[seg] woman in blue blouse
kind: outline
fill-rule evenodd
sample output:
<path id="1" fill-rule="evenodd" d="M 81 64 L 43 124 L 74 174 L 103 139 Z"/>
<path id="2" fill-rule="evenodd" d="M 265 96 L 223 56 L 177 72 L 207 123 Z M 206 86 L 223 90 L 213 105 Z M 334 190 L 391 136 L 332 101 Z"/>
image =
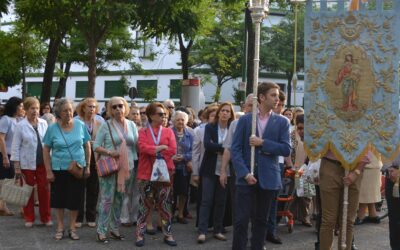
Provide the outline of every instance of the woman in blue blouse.
<path id="1" fill-rule="evenodd" d="M 175 136 L 177 147 L 177 154 L 173 158 L 175 166 L 174 184 L 173 190 L 174 194 L 174 198 L 177 202 L 178 215 L 177 219 L 178 223 L 184 224 L 188 223 L 184 216 L 184 210 L 186 201 L 188 196 L 190 179 L 190 175 L 192 171 L 192 165 L 191 161 L 192 157 L 192 153 L 193 137 L 190 133 L 186 127 L 188 120 L 188 115 L 184 112 L 180 111 L 176 111 L 173 116 L 171 120 L 174 126 L 173 129 Z"/>
<path id="2" fill-rule="evenodd" d="M 64 235 L 64 209 L 70 210 L 69 231 L 68 230 L 69 237 L 73 240 L 79 240 L 75 225 L 79 209 L 84 188 L 82 180 L 77 179 L 67 171 L 71 162 L 75 161 L 84 167 L 90 165 L 90 136 L 85 126 L 81 121 L 73 119 L 73 103 L 65 97 L 57 101 L 55 105 L 55 114 L 58 119 L 58 121 L 49 127 L 43 139 L 43 156 L 47 174 L 47 179 L 52 182 L 50 202 L 51 207 L 56 209 L 57 224 L 57 228 L 55 236 L 55 240 L 61 240 Z"/>

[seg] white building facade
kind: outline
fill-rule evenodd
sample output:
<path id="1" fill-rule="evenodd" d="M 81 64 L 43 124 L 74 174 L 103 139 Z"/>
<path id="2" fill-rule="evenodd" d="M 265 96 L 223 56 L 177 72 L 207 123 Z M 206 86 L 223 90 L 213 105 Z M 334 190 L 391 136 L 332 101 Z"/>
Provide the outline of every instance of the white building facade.
<path id="1" fill-rule="evenodd" d="M 154 100 L 161 101 L 168 99 L 172 99 L 178 102 L 180 101 L 180 85 L 182 77 L 180 66 L 177 64 L 181 61 L 178 45 L 175 46 L 176 49 L 172 52 L 170 50 L 170 45 L 168 41 L 164 41 L 157 45 L 154 41 L 146 42 L 145 47 L 135 52 L 135 63 L 140 64 L 143 70 L 138 73 L 132 71 L 129 64 L 122 63 L 118 66 L 110 65 L 107 69 L 107 73 L 97 75 L 95 90 L 95 97 L 101 105 L 111 97 L 115 95 L 121 95 L 122 82 L 120 80 L 122 75 L 127 79 L 130 87 L 136 87 L 140 95 L 134 100 L 138 103 L 144 103 L 143 93 L 146 88 L 152 87 L 157 89 L 157 94 Z M 87 73 L 87 68 L 79 64 L 74 64 L 71 68 L 71 72 L 66 84 L 65 96 L 73 100 L 78 102 L 85 96 L 88 82 Z M 27 80 L 27 94 L 35 96 L 40 95 L 43 70 L 33 74 L 28 74 Z M 237 87 L 241 79 L 235 79 L 225 83 L 222 87 L 220 101 L 227 101 L 234 102 L 233 96 L 234 92 L 233 87 Z M 215 77 L 211 76 L 211 82 L 202 83 L 201 89 L 206 103 L 212 102 L 216 87 L 211 83 L 216 81 Z M 276 74 L 260 73 L 260 81 L 268 80 L 273 81 L 283 86 L 286 92 L 287 81 L 284 77 L 284 74 Z M 8 92 L 0 92 L 0 100 L 6 100 L 12 96 L 21 96 L 21 85 L 14 86 L 16 87 L 8 88 Z M 5 31 L 9 31 L 12 27 L 15 16 L 11 14 L 3 17 L 0 21 L 0 30 Z M 298 83 L 296 97 L 296 106 L 303 106 L 303 94 L 304 84 L 301 77 Z M 270 26 L 279 23 L 282 18 L 282 14 L 271 14 L 264 21 L 263 25 Z M 54 95 L 59 79 L 58 77 L 53 77 L 53 84 L 52 95 Z M 151 60 L 145 56 L 149 51 L 153 52 L 157 55 Z M 192 74 L 192 77 L 199 77 L 201 80 L 202 74 Z M 132 32 L 132 36 L 137 36 L 139 32 Z M 292 103 L 293 105 L 294 95 L 292 90 Z M 126 100 L 130 100 L 129 96 L 125 96 Z"/>

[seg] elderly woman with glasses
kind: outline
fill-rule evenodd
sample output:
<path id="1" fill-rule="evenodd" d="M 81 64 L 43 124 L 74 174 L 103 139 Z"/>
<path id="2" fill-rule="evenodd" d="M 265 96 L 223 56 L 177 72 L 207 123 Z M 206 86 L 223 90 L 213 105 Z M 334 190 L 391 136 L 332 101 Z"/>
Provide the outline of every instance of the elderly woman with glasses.
<path id="1" fill-rule="evenodd" d="M 48 226 L 54 225 L 51 220 L 50 205 L 50 193 L 46 176 L 46 170 L 44 165 L 42 141 L 48 127 L 47 122 L 44 120 L 39 118 L 39 100 L 33 97 L 29 97 L 24 100 L 23 106 L 26 112 L 26 118 L 17 124 L 13 138 L 11 155 L 11 159 L 14 163 L 16 176 L 20 177 L 22 173 L 27 184 L 33 186 L 37 183 L 37 190 L 39 202 L 39 210 L 41 223 Z M 32 193 L 27 205 L 23 208 L 24 212 L 25 226 L 29 228 L 32 227 L 35 219 L 34 202 L 34 193 Z"/>
<path id="2" fill-rule="evenodd" d="M 82 194 L 81 204 L 79 210 L 77 220 L 76 227 L 81 227 L 84 217 L 86 217 L 86 220 L 89 227 L 96 227 L 96 209 L 98 197 L 99 189 L 98 174 L 97 176 L 95 157 L 94 153 L 92 148 L 90 163 L 90 174 L 89 178 L 84 182 L 85 190 Z M 101 122 L 95 119 L 97 113 L 99 108 L 97 101 L 93 98 L 86 98 L 81 101 L 76 110 L 78 116 L 75 118 L 80 120 L 84 123 L 87 130 L 91 137 L 90 141 L 92 146 L 95 139 L 98 130 L 101 125 Z M 84 208 L 86 203 L 86 209 Z"/>
<path id="3" fill-rule="evenodd" d="M 150 181 L 154 163 L 157 156 L 161 156 L 165 161 L 171 177 L 175 168 L 172 156 L 176 155 L 176 142 L 174 133 L 172 129 L 161 126 L 166 115 L 166 108 L 160 103 L 156 102 L 150 104 L 146 109 L 146 113 L 149 122 L 148 126 L 139 131 L 139 138 L 140 158 L 137 177 L 140 194 L 139 205 L 139 212 L 136 231 L 136 246 L 140 247 L 144 246 L 144 234 L 146 230 L 146 219 L 149 215 L 151 208 L 153 198 L 158 204 L 158 211 L 162 220 L 162 229 L 164 236 L 164 242 L 171 246 L 176 246 L 177 244 L 172 235 L 171 230 L 171 222 L 172 218 L 171 209 L 171 186 L 170 182 L 158 182 Z"/>
<path id="4" fill-rule="evenodd" d="M 122 205 L 125 191 L 131 190 L 134 178 L 133 174 L 134 162 L 137 158 L 136 148 L 138 133 L 136 126 L 133 122 L 125 118 L 129 112 L 129 106 L 125 99 L 121 97 L 112 97 L 109 101 L 107 107 L 107 111 L 110 118 L 106 123 L 102 124 L 97 133 L 93 147 L 95 152 L 102 157 L 112 157 L 118 159 L 118 171 L 106 176 L 99 177 L 100 199 L 98 210 L 99 214 L 97 230 L 97 240 L 102 243 L 108 243 L 109 241 L 106 235 L 110 229 L 110 237 L 117 240 L 125 240 L 124 236 L 120 234 L 119 230 Z M 113 140 L 115 144 L 114 148 Z"/>
<path id="5" fill-rule="evenodd" d="M 188 119 L 188 114 L 182 111 L 176 111 L 172 117 L 173 129 L 177 145 L 177 154 L 173 158 L 175 166 L 175 172 L 173 186 L 174 184 L 174 198 L 177 202 L 178 215 L 177 219 L 178 223 L 184 224 L 188 223 L 184 217 L 184 210 L 189 191 L 190 176 L 192 167 L 191 158 L 192 160 L 192 153 L 193 137 L 186 126 Z"/>
<path id="6" fill-rule="evenodd" d="M 82 195 L 84 188 L 82 180 L 76 178 L 67 171 L 69 166 L 72 161 L 76 161 L 80 165 L 85 167 L 89 166 L 91 154 L 90 145 L 90 136 L 86 129 L 84 124 L 80 121 L 73 119 L 73 102 L 65 98 L 57 100 L 55 107 L 55 113 L 58 121 L 49 127 L 43 139 L 43 156 L 47 174 L 47 179 L 52 182 L 50 202 L 51 207 L 56 209 L 57 223 L 57 228 L 55 236 L 55 240 L 61 240 L 64 236 L 64 209 L 70 210 L 69 233 L 69 237 L 73 240 L 80 240 L 76 230 L 76 220 L 81 202 Z"/>

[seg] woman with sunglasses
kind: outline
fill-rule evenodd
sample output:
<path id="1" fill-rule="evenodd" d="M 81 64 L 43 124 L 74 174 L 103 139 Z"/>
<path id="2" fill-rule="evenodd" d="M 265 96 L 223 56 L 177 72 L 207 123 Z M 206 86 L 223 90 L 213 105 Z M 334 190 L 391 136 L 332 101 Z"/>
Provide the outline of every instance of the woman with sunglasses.
<path id="1" fill-rule="evenodd" d="M 124 194 L 127 190 L 130 190 L 134 180 L 134 162 L 137 158 L 136 148 L 138 133 L 136 126 L 133 122 L 125 118 L 129 112 L 129 106 L 125 99 L 121 97 L 112 97 L 109 101 L 107 107 L 107 112 L 110 118 L 107 122 L 102 124 L 97 133 L 93 147 L 95 152 L 99 154 L 99 157 L 112 157 L 117 159 L 118 167 L 118 171 L 110 175 L 99 177 L 99 186 L 100 200 L 98 210 L 99 215 L 97 229 L 97 240 L 102 243 L 108 243 L 107 232 L 109 231 L 111 238 L 118 240 L 124 240 L 125 238 L 119 231 L 121 211 Z M 113 140 L 115 144 L 114 148 Z"/>
<path id="2" fill-rule="evenodd" d="M 166 108 L 160 103 L 156 102 L 150 104 L 146 109 L 146 113 L 149 122 L 148 126 L 139 131 L 139 139 L 140 157 L 137 176 L 140 195 L 139 204 L 139 211 L 136 230 L 136 246 L 140 247 L 144 246 L 144 234 L 146 230 L 146 219 L 149 215 L 151 209 L 153 198 L 158 204 L 158 210 L 159 214 L 162 219 L 162 231 L 164 235 L 164 242 L 170 246 L 178 246 L 172 235 L 171 230 L 171 222 L 172 218 L 171 207 L 172 207 L 171 200 L 171 182 L 156 182 L 150 181 L 153 167 L 157 155 L 162 157 L 165 161 L 171 178 L 175 167 L 174 166 L 173 157 L 176 153 L 176 142 L 174 133 L 171 128 L 167 128 L 162 126 L 164 118 L 166 115 Z"/>

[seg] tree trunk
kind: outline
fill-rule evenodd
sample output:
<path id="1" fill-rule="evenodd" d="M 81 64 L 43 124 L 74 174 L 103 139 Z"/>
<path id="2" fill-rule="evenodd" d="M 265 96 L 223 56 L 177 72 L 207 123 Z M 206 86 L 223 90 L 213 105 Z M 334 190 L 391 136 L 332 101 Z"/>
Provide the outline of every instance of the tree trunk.
<path id="1" fill-rule="evenodd" d="M 187 46 L 188 47 L 185 47 L 182 35 L 180 34 L 179 36 L 178 34 L 180 52 L 181 54 L 181 66 L 183 79 L 188 79 L 189 75 L 189 56 L 190 50 L 193 44 L 193 40 L 190 40 Z"/>
<path id="2" fill-rule="evenodd" d="M 59 82 L 59 83 L 56 94 L 55 93 L 55 98 L 58 99 L 63 97 L 63 94 L 65 90 L 66 86 L 67 79 L 69 76 L 70 70 L 72 63 L 73 62 L 67 62 L 65 66 L 65 67 L 62 78 L 61 76 Z"/>
<path id="3" fill-rule="evenodd" d="M 90 41 L 89 44 L 89 49 L 88 68 L 88 88 L 87 97 L 94 97 L 95 92 L 96 76 L 96 67 L 97 67 L 96 63 L 96 59 L 97 43 L 93 41 Z"/>
<path id="4" fill-rule="evenodd" d="M 25 62 L 24 49 L 22 49 L 21 62 L 22 68 L 21 66 L 22 72 L 22 98 L 23 100 L 26 96 L 27 91 L 26 86 L 27 88 L 26 83 L 26 69 Z"/>
<path id="5" fill-rule="evenodd" d="M 247 50 L 247 78 L 246 91 L 246 95 L 253 93 L 253 84 L 254 74 L 253 76 L 254 66 L 255 46 L 254 47 L 255 39 L 255 34 L 250 13 L 250 9 L 246 8 L 245 19 L 247 30 L 247 38 L 248 43 Z"/>
<path id="6" fill-rule="evenodd" d="M 50 102 L 51 92 L 51 86 L 53 79 L 55 65 L 57 58 L 63 35 L 59 35 L 61 36 L 55 38 L 51 38 L 49 42 L 49 47 L 46 59 L 45 66 L 45 70 L 43 76 L 43 82 L 40 100 L 41 103 Z"/>

